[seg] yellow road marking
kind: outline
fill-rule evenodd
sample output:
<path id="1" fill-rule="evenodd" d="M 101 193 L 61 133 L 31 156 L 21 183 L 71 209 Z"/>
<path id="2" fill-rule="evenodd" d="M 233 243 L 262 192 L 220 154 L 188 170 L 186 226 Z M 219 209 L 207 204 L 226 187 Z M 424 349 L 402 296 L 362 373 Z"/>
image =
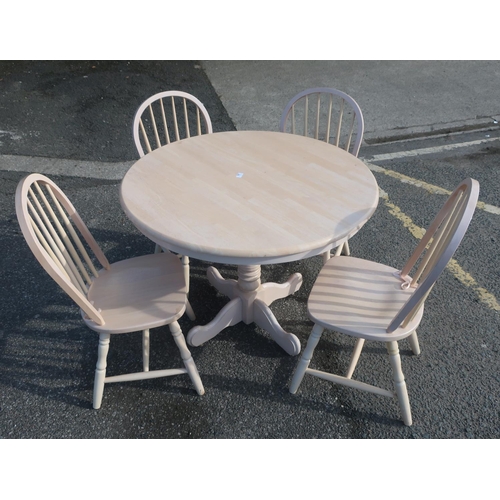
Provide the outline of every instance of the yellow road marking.
<path id="1" fill-rule="evenodd" d="M 433 194 L 451 195 L 451 191 L 445 189 L 405 175 L 370 163 L 365 163 L 372 171 L 382 173 L 386 175 L 397 179 L 404 183 L 410 184 L 423 189 Z M 500 208 L 480 201 L 477 204 L 477 208 L 493 214 L 500 215 Z"/>
<path id="2" fill-rule="evenodd" d="M 492 310 L 500 311 L 500 305 L 496 299 L 495 296 L 479 285 L 475 279 L 460 266 L 456 260 L 452 258 L 448 264 L 447 267 L 452 274 L 464 285 L 473 289 L 478 296 L 480 301 Z M 408 215 L 402 212 L 400 208 L 391 202 L 388 197 L 387 193 L 381 191 L 380 196 L 384 201 L 384 203 L 388 208 L 390 213 L 403 223 L 404 227 L 408 229 L 415 238 L 421 239 L 425 233 L 425 229 L 417 226 Z"/>

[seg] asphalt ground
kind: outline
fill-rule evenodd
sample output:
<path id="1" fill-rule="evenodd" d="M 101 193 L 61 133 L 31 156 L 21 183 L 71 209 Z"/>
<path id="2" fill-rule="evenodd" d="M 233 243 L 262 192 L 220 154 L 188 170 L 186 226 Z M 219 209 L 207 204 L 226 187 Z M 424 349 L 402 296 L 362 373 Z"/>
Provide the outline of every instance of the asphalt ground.
<path id="1" fill-rule="evenodd" d="M 234 126 L 200 64 L 193 61 L 0 61 L 0 111 L 1 115 L 0 138 L 0 154 L 108 162 L 137 159 L 137 151 L 131 138 L 133 118 L 139 105 L 150 96 L 164 90 L 180 90 L 193 94 L 203 102 L 212 120 L 214 132 L 234 130 Z"/>
<path id="2" fill-rule="evenodd" d="M 495 439 L 499 438 L 498 349 L 499 312 L 483 299 L 480 289 L 500 298 L 498 274 L 499 215 L 478 209 L 455 258 L 463 271 L 474 278 L 476 284 L 466 284 L 446 270 L 429 297 L 419 333 L 422 355 L 413 357 L 406 341 L 399 343 L 415 423 L 410 428 L 402 425 L 397 402 L 306 377 L 296 396 L 287 391 L 296 362 L 255 325 L 237 324 L 200 347 L 190 348 L 207 392 L 200 398 L 192 388 L 188 378 L 182 376 L 106 386 L 101 410 L 93 410 L 91 402 L 98 336 L 83 325 L 78 310 L 36 262 L 22 238 L 15 215 L 14 194 L 17 183 L 28 172 L 0 168 L 0 245 L 2 286 L 0 356 L 1 368 L 0 437 L 8 439 L 176 438 L 370 439 Z M 116 162 L 117 166 L 135 159 L 131 134 L 132 115 L 143 99 L 160 90 L 178 88 L 196 94 L 207 107 L 217 131 L 235 129 L 215 90 L 197 62 L 143 63 L 127 74 L 127 62 L 105 64 L 80 62 L 65 66 L 61 63 L 1 63 L 0 130 L 14 132 L 1 135 L 0 155 Z M 482 140 L 492 131 L 362 147 L 360 157 L 385 169 L 450 190 L 469 175 L 481 182 L 480 200 L 498 207 L 500 149 L 497 140 L 430 154 L 374 161 L 378 154 Z M 394 215 L 396 205 L 417 226 L 426 228 L 446 197 L 378 171 L 373 172 L 388 201 L 381 197 L 376 213 L 350 242 L 352 254 L 401 268 L 417 242 L 402 219 Z M 109 178 L 82 177 L 70 172 L 51 176 L 68 195 L 111 262 L 151 252 L 155 246 L 141 235 L 123 214 L 118 201 L 119 181 L 110 166 Z M 306 314 L 306 299 L 321 265 L 320 256 L 299 262 L 263 267 L 263 280 L 284 282 L 292 272 L 301 272 L 305 281 L 299 292 L 273 304 L 272 310 L 284 328 L 294 332 L 305 346 L 312 325 Z M 204 273 L 209 263 L 192 260 L 190 298 L 199 324 L 206 324 L 227 301 L 207 281 Z M 113 337 L 108 358 L 108 373 L 140 370 L 140 333 Z M 314 360 L 315 368 L 343 371 L 347 365 L 353 340 L 332 332 L 319 343 Z M 367 382 L 391 386 L 390 369 L 384 347 L 367 342 L 355 376 Z M 180 360 L 167 328 L 152 331 L 152 368 L 176 367 Z M 31 98 L 35 112 L 23 120 L 18 106 Z M 218 266 L 225 277 L 236 277 L 233 266 Z M 179 321 L 185 334 L 193 324 L 185 317 Z M 86 109 L 92 110 L 86 119 L 71 119 Z M 56 99 L 64 90 L 74 98 Z M 92 70 L 99 69 L 102 77 L 93 79 Z"/>
<path id="3" fill-rule="evenodd" d="M 277 130 L 281 113 L 290 99 L 304 89 L 318 87 L 333 87 L 349 94 L 361 107 L 365 122 L 364 142 L 368 145 L 386 140 L 412 138 L 419 134 L 425 135 L 483 127 L 492 123 L 500 113 L 500 90 L 497 77 L 500 73 L 500 60 L 455 60 L 451 61 L 431 60 L 404 61 L 398 60 L 308 60 L 304 61 L 276 60 L 256 60 L 246 61 L 216 60 L 202 61 L 202 65 L 238 130 Z"/>

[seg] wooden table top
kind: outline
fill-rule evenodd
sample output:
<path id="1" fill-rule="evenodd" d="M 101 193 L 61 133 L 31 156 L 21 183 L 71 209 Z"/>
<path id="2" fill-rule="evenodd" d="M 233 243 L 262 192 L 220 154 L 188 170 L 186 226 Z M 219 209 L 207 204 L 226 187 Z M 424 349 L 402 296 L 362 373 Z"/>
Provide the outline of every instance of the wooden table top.
<path id="1" fill-rule="evenodd" d="M 206 261 L 230 264 L 262 264 L 292 261 L 322 253 L 358 231 L 376 209 L 379 197 L 378 186 L 372 173 L 359 159 L 339 148 L 317 140 L 287 133 L 259 131 L 238 131 L 202 135 L 172 143 L 147 154 L 135 163 L 123 178 L 120 194 L 122 207 L 135 226 L 151 240 L 173 251 Z"/>

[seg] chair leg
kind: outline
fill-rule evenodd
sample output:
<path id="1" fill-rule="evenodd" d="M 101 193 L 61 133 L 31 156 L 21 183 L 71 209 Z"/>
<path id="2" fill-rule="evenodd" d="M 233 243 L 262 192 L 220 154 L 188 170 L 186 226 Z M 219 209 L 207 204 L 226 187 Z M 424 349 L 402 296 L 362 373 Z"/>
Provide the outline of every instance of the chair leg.
<path id="1" fill-rule="evenodd" d="M 419 355 L 421 351 L 419 345 L 418 337 L 416 331 L 414 331 L 408 338 L 412 351 L 415 355 Z"/>
<path id="2" fill-rule="evenodd" d="M 110 338 L 110 334 L 102 333 L 99 335 L 98 358 L 96 366 L 94 383 L 93 398 L 93 408 L 98 410 L 101 406 L 105 382 L 107 362 L 107 355 L 109 350 Z"/>
<path id="3" fill-rule="evenodd" d="M 145 330 L 144 329 L 142 338 L 143 356 L 143 369 L 144 373 L 149 371 L 149 366 L 150 344 L 150 334 L 149 330 Z"/>
<path id="4" fill-rule="evenodd" d="M 350 250 L 349 245 L 347 239 L 344 243 L 338 246 L 334 255 L 336 256 L 340 256 L 342 254 L 348 256 L 350 255 Z M 323 266 L 331 257 L 331 252 L 330 250 L 322 254 L 323 258 Z"/>
<path id="5" fill-rule="evenodd" d="M 348 369 L 346 376 L 349 380 L 352 376 L 355 369 L 365 342 L 365 339 L 359 338 L 356 341 L 351 357 L 350 363 Z"/>
<path id="6" fill-rule="evenodd" d="M 183 256 L 182 255 L 181 260 L 183 267 L 184 274 L 186 286 L 186 293 L 189 294 L 190 282 L 190 269 L 189 262 L 190 264 L 189 257 L 187 256 Z"/>
<path id="7" fill-rule="evenodd" d="M 162 250 L 161 246 L 157 244 L 155 244 L 155 248 L 154 253 L 156 254 L 161 252 Z"/>
<path id="8" fill-rule="evenodd" d="M 324 330 L 324 328 L 316 324 L 315 323 L 305 349 L 298 363 L 289 388 L 290 393 L 295 394 L 301 383 L 312 358 L 313 353 L 319 341 Z"/>
<path id="9" fill-rule="evenodd" d="M 188 348 L 180 327 L 177 320 L 169 325 L 169 327 L 175 342 L 179 350 L 186 369 L 196 390 L 199 395 L 203 395 L 205 391 L 198 371 L 190 352 Z"/>
<path id="10" fill-rule="evenodd" d="M 334 255 L 336 256 L 340 256 L 341 254 L 349 256 L 350 255 L 350 251 L 347 239 L 343 244 L 341 244 L 338 246 Z M 326 262 L 327 261 L 323 262 L 326 263 Z"/>
<path id="11" fill-rule="evenodd" d="M 195 321 L 196 317 L 196 316 L 192 307 L 189 301 L 189 300 L 186 299 L 186 313 L 188 317 L 191 321 Z"/>
<path id="12" fill-rule="evenodd" d="M 330 249 L 322 254 L 323 260 L 323 266 L 331 257 Z"/>
<path id="13" fill-rule="evenodd" d="M 347 240 L 346 240 L 342 247 L 343 249 L 342 253 L 347 256 L 350 256 L 350 250 L 349 245 Z"/>
<path id="14" fill-rule="evenodd" d="M 399 403 L 400 409 L 405 425 L 410 426 L 412 425 L 412 420 L 410 407 L 406 384 L 405 381 L 401 366 L 401 362 L 398 345 L 396 341 L 386 342 L 387 352 L 388 350 L 393 373 L 393 379 L 396 393 Z"/>
<path id="15" fill-rule="evenodd" d="M 181 256 L 181 260 L 183 267 L 184 274 L 186 286 L 186 295 L 189 296 L 190 282 L 190 261 L 188 256 Z M 186 313 L 188 317 L 191 321 L 195 321 L 196 317 L 193 309 L 188 299 L 186 305 Z"/>

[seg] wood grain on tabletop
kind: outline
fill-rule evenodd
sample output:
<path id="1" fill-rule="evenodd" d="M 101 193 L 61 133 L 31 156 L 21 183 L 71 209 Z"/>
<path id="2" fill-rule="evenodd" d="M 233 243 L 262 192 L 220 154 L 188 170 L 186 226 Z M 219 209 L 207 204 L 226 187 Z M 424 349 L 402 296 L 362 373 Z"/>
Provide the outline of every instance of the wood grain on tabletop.
<path id="1" fill-rule="evenodd" d="M 374 176 L 358 158 L 334 146 L 309 138 L 277 132 L 246 131 L 210 134 L 179 141 L 149 153 L 134 164 L 124 178 L 121 189 L 122 206 L 136 226 L 154 239 L 211 255 L 223 255 L 241 257 L 283 256 L 321 248 L 327 244 L 353 234 L 367 221 L 377 207 L 379 193 Z"/>

